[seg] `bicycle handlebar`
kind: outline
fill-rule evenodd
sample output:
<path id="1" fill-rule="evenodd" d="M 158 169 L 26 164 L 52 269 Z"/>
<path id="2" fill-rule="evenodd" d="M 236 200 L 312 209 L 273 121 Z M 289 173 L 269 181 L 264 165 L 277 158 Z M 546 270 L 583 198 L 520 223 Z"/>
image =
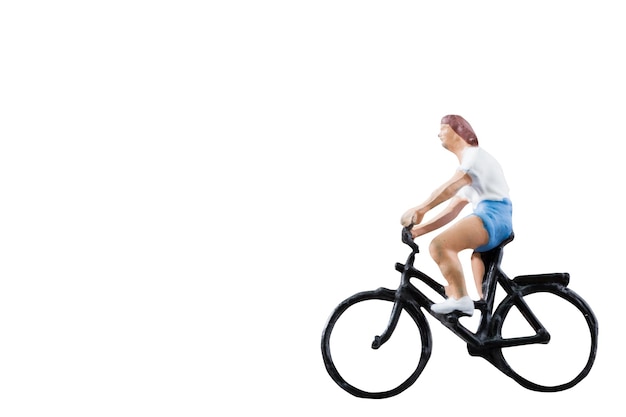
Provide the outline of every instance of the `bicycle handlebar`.
<path id="1" fill-rule="evenodd" d="M 419 253 L 419 248 L 417 244 L 415 242 L 412 236 L 411 231 L 413 224 L 407 226 L 402 229 L 402 242 L 406 244 L 411 247 L 414 253 Z"/>

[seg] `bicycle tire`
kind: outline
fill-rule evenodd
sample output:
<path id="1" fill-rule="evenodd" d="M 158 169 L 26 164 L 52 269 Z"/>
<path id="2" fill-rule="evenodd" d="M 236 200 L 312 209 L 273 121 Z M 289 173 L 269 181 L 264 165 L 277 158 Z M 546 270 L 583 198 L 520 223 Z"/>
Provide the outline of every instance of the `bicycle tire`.
<path id="1" fill-rule="evenodd" d="M 546 328 L 550 336 L 549 343 L 497 348 L 495 366 L 525 388 L 536 391 L 547 392 L 563 391 L 577 384 L 589 374 L 595 360 L 598 340 L 598 327 L 596 318 L 588 304 L 576 292 L 561 286 L 530 286 L 521 289 L 520 297 L 529 305 L 538 319 Z M 494 317 L 501 317 L 501 320 L 494 320 L 496 337 L 508 338 L 515 322 L 520 322 L 524 320 L 515 307 L 517 296 L 508 296 L 503 300 L 494 313 Z M 546 303 L 546 297 L 551 297 L 550 301 Z"/>
<path id="2" fill-rule="evenodd" d="M 412 320 L 406 320 L 406 314 L 401 314 L 399 324 L 391 338 L 386 344 L 375 350 L 372 346 L 372 340 L 383 331 L 391 313 L 395 297 L 395 291 L 382 288 L 377 290 L 358 293 L 348 298 L 338 305 L 330 316 L 322 334 L 321 344 L 322 354 L 326 369 L 333 380 L 343 389 L 356 397 L 377 399 L 392 397 L 404 391 L 416 381 L 430 358 L 432 342 L 432 337 L 428 323 L 422 311 L 416 306 L 409 304 L 403 306 L 403 313 L 407 313 Z M 359 328 L 363 325 L 370 326 L 370 320 L 360 314 L 362 310 L 367 309 L 372 305 L 387 313 L 375 315 L 382 321 L 364 332 L 364 337 L 356 350 L 364 352 L 369 349 L 367 355 L 376 355 L 387 350 L 382 356 L 386 355 L 397 346 L 404 344 L 403 334 L 412 333 L 411 338 L 415 337 L 411 322 L 417 326 L 420 348 L 418 349 L 415 368 L 406 379 L 402 376 L 399 385 L 394 381 L 389 388 L 377 389 L 362 386 L 357 387 L 354 381 L 348 382 L 347 379 L 360 379 L 346 377 L 346 368 L 338 367 L 331 353 L 333 342 L 334 331 L 341 327 L 342 319 L 347 320 L 352 316 L 358 325 L 353 328 Z M 359 364 L 359 371 L 371 371 L 366 377 L 372 376 L 376 383 L 383 373 L 390 371 L 388 359 L 381 367 L 383 371 L 372 370 L 373 362 Z M 402 361 L 398 365 L 406 370 L 406 360 L 398 357 L 405 354 L 393 355 L 392 359 Z M 348 349 L 348 355 L 351 360 L 359 355 Z M 359 338 L 350 336 L 346 341 L 351 342 Z M 350 324 L 344 323 L 344 328 Z"/>

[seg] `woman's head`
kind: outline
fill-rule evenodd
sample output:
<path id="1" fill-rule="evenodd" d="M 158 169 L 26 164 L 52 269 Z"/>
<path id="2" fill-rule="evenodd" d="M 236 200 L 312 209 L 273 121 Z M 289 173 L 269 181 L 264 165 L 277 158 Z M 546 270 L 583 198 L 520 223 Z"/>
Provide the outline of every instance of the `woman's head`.
<path id="1" fill-rule="evenodd" d="M 458 135 L 466 142 L 472 146 L 478 146 L 478 141 L 477 137 L 470 124 L 462 117 L 458 115 L 446 115 L 441 119 L 441 124 L 446 124 L 450 126 L 454 131 Z"/>

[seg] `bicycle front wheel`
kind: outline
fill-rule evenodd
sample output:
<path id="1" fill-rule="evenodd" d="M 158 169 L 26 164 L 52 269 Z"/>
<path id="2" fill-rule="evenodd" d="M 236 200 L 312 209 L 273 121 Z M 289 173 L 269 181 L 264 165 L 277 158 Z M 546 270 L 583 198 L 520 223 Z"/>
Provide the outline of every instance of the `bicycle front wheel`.
<path id="1" fill-rule="evenodd" d="M 337 307 L 330 317 L 322 335 L 322 355 L 328 373 L 339 386 L 354 396 L 368 398 L 386 398 L 399 394 L 413 384 L 424 368 L 430 356 L 432 339 L 429 326 L 423 314 L 420 310 L 409 305 L 405 306 L 391 338 L 377 350 L 372 347 L 373 339 L 384 331 L 388 323 L 394 303 L 395 292 L 387 289 L 360 293 L 348 298 Z"/>
<path id="2" fill-rule="evenodd" d="M 504 372 L 526 388 L 537 391 L 552 392 L 565 390 L 577 384 L 588 374 L 594 362 L 597 348 L 598 328 L 595 316 L 584 300 L 574 292 L 566 288 L 527 287 L 523 292 L 522 300 L 526 303 L 551 336 L 548 343 L 507 347 L 501 348 L 501 359 L 505 361 Z M 495 313 L 503 318 L 499 323 L 498 333 L 504 339 L 529 336 L 534 332 L 518 309 L 513 298 L 504 300 Z"/>

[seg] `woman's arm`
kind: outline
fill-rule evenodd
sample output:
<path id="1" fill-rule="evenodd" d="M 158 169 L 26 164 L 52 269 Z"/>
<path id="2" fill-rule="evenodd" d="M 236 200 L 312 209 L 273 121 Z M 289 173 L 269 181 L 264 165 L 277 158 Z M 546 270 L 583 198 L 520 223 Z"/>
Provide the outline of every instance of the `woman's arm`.
<path id="1" fill-rule="evenodd" d="M 420 236 L 440 228 L 446 225 L 456 218 L 461 211 L 469 202 L 467 199 L 459 197 L 453 197 L 448 206 L 436 216 L 432 219 L 425 223 L 414 226 L 411 231 L 413 238 Z"/>
<path id="2" fill-rule="evenodd" d="M 406 211 L 400 220 L 403 226 L 415 225 L 420 224 L 425 214 L 433 208 L 445 201 L 453 197 L 463 186 L 471 184 L 472 181 L 470 175 L 461 171 L 457 171 L 451 179 L 435 190 L 427 200 L 420 205 Z"/>

